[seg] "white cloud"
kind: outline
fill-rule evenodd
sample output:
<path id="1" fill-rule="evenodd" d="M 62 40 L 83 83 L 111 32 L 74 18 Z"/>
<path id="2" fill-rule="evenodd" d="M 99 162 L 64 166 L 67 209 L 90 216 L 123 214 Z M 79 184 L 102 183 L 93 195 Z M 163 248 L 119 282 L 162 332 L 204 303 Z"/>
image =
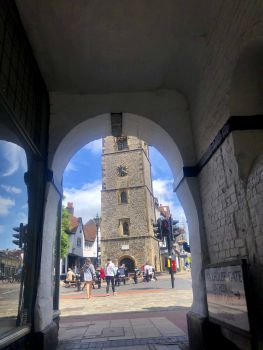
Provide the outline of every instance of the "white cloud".
<path id="1" fill-rule="evenodd" d="M 11 207 L 15 206 L 15 201 L 9 198 L 5 198 L 1 196 L 0 197 L 0 216 L 5 216 L 9 214 L 10 208 L 13 208 Z"/>
<path id="2" fill-rule="evenodd" d="M 8 164 L 6 169 L 5 170 L 1 175 L 5 177 L 14 174 L 20 167 L 24 173 L 27 169 L 27 161 L 25 151 L 19 146 L 13 143 L 8 142 L 4 141 L 0 141 L 0 150 L 3 156 L 6 160 Z"/>
<path id="3" fill-rule="evenodd" d="M 97 139 L 99 140 L 96 140 L 92 142 L 91 142 L 84 147 L 84 149 L 91 151 L 91 153 L 95 154 L 97 155 L 102 153 L 102 139 Z"/>
<path id="4" fill-rule="evenodd" d="M 173 186 L 172 188 L 173 181 L 171 180 L 163 180 L 159 178 L 160 179 L 153 180 L 153 188 L 154 196 L 158 198 L 160 203 L 165 204 L 161 202 L 164 201 L 171 201 L 173 197 L 174 193 L 173 192 Z"/>
<path id="5" fill-rule="evenodd" d="M 156 196 L 160 204 L 169 206 L 171 214 L 172 214 L 173 218 L 179 220 L 181 217 L 185 217 L 184 211 L 182 207 L 176 203 L 175 197 L 175 193 L 173 191 L 173 180 L 163 180 L 159 178 L 160 179 L 153 180 L 153 191 L 155 198 Z"/>
<path id="6" fill-rule="evenodd" d="M 184 227 L 185 228 L 187 240 L 188 240 L 189 235 L 187 222 L 184 211 L 174 192 L 173 191 L 173 180 L 166 180 L 158 179 L 153 181 L 153 188 L 154 196 L 158 198 L 160 204 L 169 206 L 173 219 L 179 221 L 179 225 Z"/>
<path id="7" fill-rule="evenodd" d="M 82 217 L 84 223 L 90 219 L 95 217 L 98 212 L 100 215 L 101 205 L 101 181 L 96 181 L 92 183 L 88 183 L 84 185 L 79 189 L 73 188 L 64 188 L 64 194 L 65 198 L 63 203 L 66 207 L 67 202 L 73 202 L 74 208 L 74 215 L 78 217 Z"/>
<path id="8" fill-rule="evenodd" d="M 19 194 L 23 191 L 21 189 L 14 186 L 7 186 L 2 184 L 1 186 L 6 192 L 15 194 Z"/>
<path id="9" fill-rule="evenodd" d="M 24 223 L 25 225 L 28 221 L 28 216 L 23 212 L 19 212 L 17 215 L 17 219 L 19 223 Z"/>
<path id="10" fill-rule="evenodd" d="M 4 233 L 5 229 L 5 226 L 4 225 L 0 225 L 0 234 Z"/>
<path id="11" fill-rule="evenodd" d="M 79 170 L 77 168 L 72 161 L 70 161 L 65 169 L 65 172 L 75 171 Z"/>

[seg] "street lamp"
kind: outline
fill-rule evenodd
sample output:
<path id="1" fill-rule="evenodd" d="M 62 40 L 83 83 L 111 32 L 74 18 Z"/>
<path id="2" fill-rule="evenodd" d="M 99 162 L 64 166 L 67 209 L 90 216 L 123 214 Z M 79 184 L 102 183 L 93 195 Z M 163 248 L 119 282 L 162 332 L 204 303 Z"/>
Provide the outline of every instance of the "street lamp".
<path id="1" fill-rule="evenodd" d="M 97 243 L 97 247 L 96 262 L 98 268 L 99 265 L 99 242 L 98 233 L 100 225 L 100 222 L 101 220 L 97 213 L 95 218 L 92 220 L 95 222 L 96 226 L 96 231 Z"/>

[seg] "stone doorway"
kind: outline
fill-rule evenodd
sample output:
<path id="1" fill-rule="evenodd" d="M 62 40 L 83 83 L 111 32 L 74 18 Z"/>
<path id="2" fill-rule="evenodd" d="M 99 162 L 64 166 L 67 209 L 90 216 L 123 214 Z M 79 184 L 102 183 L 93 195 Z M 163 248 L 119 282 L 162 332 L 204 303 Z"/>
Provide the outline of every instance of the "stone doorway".
<path id="1" fill-rule="evenodd" d="M 119 264 L 120 265 L 124 264 L 128 270 L 129 272 L 133 272 L 135 267 L 135 263 L 134 259 L 133 259 L 130 257 L 124 257 L 120 259 Z"/>

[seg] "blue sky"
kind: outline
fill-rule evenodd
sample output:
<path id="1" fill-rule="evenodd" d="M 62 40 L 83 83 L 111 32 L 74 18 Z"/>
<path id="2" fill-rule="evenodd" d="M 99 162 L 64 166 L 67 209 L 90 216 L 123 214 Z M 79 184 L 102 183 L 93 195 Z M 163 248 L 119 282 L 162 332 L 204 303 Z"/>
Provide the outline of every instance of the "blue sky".
<path id="1" fill-rule="evenodd" d="M 87 145 L 75 154 L 65 170 L 64 175 L 63 183 L 65 199 L 64 206 L 68 202 L 73 202 L 76 216 L 81 216 L 85 222 L 91 218 L 95 217 L 96 213 L 100 213 L 101 170 L 101 163 L 102 141 L 97 140 Z M 172 173 L 168 164 L 162 155 L 154 148 L 150 146 L 150 159 L 152 167 L 153 188 L 155 196 L 159 199 L 159 203 L 165 205 L 169 205 L 174 218 L 184 222 L 184 213 L 180 203 L 176 195 L 173 191 L 173 178 Z"/>
<path id="2" fill-rule="evenodd" d="M 19 226 L 19 222 L 27 223 L 27 216 L 28 212 L 27 201 L 27 190 L 24 181 L 24 174 L 27 170 L 27 166 L 25 153 L 22 148 L 14 144 L 3 141 L 0 141 L 0 216 L 0 249 L 11 249 L 18 248 L 12 242 L 13 227 Z M 68 202 L 73 202 L 76 216 L 82 217 L 84 222 L 96 216 L 96 212 L 100 214 L 101 168 L 101 162 L 102 140 L 97 140 L 90 143 L 77 152 L 70 161 L 64 173 L 63 183 L 65 199 L 64 205 Z M 185 222 L 184 213 L 176 195 L 173 191 L 173 180 L 171 171 L 167 162 L 155 148 L 150 147 L 150 158 L 152 166 L 153 188 L 155 196 L 159 199 L 159 203 L 165 205 L 169 205 L 174 219 L 178 219 L 182 222 Z"/>
<path id="3" fill-rule="evenodd" d="M 11 228 L 19 226 L 20 223 L 27 223 L 28 210 L 27 199 L 27 189 L 24 180 L 24 174 L 27 170 L 26 156 L 24 150 L 20 147 L 14 144 L 0 140 L 0 185 L 0 249 L 4 249 L 9 248 L 13 249 L 18 247 L 12 243 L 12 234 L 15 233 Z"/>

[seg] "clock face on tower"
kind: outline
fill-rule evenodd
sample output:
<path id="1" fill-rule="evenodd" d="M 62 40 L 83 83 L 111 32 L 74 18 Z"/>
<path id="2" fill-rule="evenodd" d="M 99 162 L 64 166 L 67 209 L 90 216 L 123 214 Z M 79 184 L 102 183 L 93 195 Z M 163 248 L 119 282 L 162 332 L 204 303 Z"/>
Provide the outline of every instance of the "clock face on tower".
<path id="1" fill-rule="evenodd" d="M 119 176 L 123 177 L 127 175 L 128 173 L 127 167 L 123 165 L 121 165 L 117 167 L 117 172 L 118 176 Z"/>

